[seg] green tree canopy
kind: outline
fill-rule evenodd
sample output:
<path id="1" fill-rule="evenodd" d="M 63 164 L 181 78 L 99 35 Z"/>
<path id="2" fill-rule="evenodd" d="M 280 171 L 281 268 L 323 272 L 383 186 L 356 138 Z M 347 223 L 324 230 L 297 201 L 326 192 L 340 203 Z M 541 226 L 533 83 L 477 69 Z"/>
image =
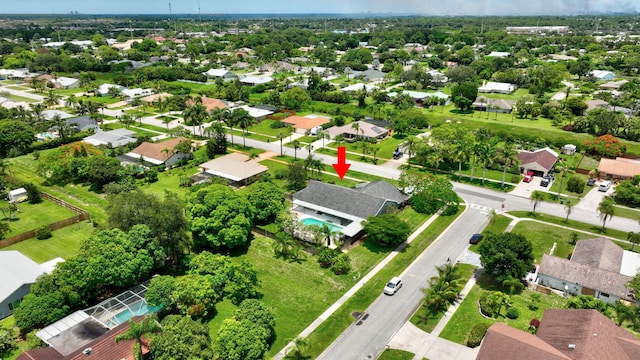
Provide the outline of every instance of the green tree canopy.
<path id="1" fill-rule="evenodd" d="M 396 246 L 406 241 L 410 231 L 409 225 L 404 221 L 395 215 L 389 214 L 384 214 L 379 216 L 369 217 L 363 224 L 363 228 L 367 234 L 368 239 L 380 243 L 387 245 Z"/>
<path id="2" fill-rule="evenodd" d="M 218 248 L 224 247 L 229 248 L 246 245 L 253 223 L 252 222 L 254 210 L 249 201 L 243 196 L 237 193 L 227 186 L 216 184 L 190 195 L 187 211 L 194 241 L 197 245 Z"/>
<path id="3" fill-rule="evenodd" d="M 177 315 L 169 315 L 161 321 L 162 331 L 152 336 L 149 345 L 150 351 L 154 360 L 179 360 L 202 359 L 210 359 L 214 358 L 211 346 L 211 341 L 208 327 L 199 321 L 193 320 L 190 317 Z"/>
<path id="4" fill-rule="evenodd" d="M 35 134 L 33 126 L 23 121 L 17 120 L 0 120 L 0 157 L 6 157 L 13 148 L 17 155 L 27 152 L 28 148 L 35 139 Z"/>
<path id="5" fill-rule="evenodd" d="M 532 244 L 523 236 L 519 234 L 507 233 L 501 234 L 490 234 L 480 243 L 479 252 L 481 256 L 481 262 L 484 268 L 497 280 L 501 282 L 511 277 L 517 279 L 522 279 L 532 267 L 534 258 L 533 255 Z"/>
<path id="6" fill-rule="evenodd" d="M 466 111 L 471 109 L 472 105 L 476 98 L 478 93 L 478 88 L 476 84 L 472 82 L 466 82 L 453 86 L 451 92 L 452 100 L 457 108 L 462 111 Z"/>
<path id="7" fill-rule="evenodd" d="M 259 224 L 266 224 L 274 221 L 280 211 L 284 208 L 285 200 L 285 192 L 278 186 L 271 182 L 266 181 L 264 182 L 259 182 L 249 187 L 248 190 L 247 198 L 255 210 L 254 217 L 254 221 Z"/>

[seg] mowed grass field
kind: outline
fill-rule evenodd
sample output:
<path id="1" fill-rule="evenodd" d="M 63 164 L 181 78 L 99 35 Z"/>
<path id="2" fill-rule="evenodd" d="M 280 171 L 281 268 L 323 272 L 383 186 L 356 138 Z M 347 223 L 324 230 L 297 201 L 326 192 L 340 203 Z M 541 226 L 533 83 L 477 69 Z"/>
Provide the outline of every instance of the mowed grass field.
<path id="1" fill-rule="evenodd" d="M 44 199 L 41 203 L 35 204 L 31 204 L 27 202 L 17 203 L 18 212 L 13 213 L 13 218 L 9 219 L 10 213 L 4 208 L 2 209 L 1 218 L 9 221 L 10 227 L 10 231 L 5 237 L 13 236 L 30 230 L 34 230 L 39 227 L 74 216 L 76 213 L 66 208 Z"/>

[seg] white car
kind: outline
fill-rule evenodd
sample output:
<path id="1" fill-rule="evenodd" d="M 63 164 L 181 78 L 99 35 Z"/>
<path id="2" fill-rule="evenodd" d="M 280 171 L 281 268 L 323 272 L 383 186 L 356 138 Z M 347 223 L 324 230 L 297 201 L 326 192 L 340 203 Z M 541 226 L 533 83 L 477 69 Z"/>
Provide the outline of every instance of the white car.
<path id="1" fill-rule="evenodd" d="M 402 286 L 402 282 L 400 278 L 398 277 L 393 277 L 386 285 L 384 289 L 384 294 L 390 295 L 394 295 Z"/>

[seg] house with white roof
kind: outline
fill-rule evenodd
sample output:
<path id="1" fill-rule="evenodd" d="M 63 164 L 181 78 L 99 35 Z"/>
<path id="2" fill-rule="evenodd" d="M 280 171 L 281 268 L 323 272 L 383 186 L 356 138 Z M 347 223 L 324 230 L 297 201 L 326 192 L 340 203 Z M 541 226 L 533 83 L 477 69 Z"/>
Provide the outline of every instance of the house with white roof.
<path id="1" fill-rule="evenodd" d="M 80 81 L 79 79 L 67 77 L 59 77 L 53 80 L 53 82 L 55 87 L 59 89 L 74 89 L 79 87 Z"/>
<path id="2" fill-rule="evenodd" d="M 109 94 L 109 89 L 112 88 L 116 88 L 120 91 L 124 90 L 125 88 L 124 86 L 112 84 L 104 83 L 106 84 L 101 84 L 95 92 L 96 96 L 108 96 Z"/>
<path id="3" fill-rule="evenodd" d="M 231 80 L 235 78 L 236 78 L 236 74 L 229 70 L 225 69 L 209 69 L 208 71 L 204 72 L 204 76 L 205 75 L 209 78 L 219 78 L 225 80 Z"/>
<path id="4" fill-rule="evenodd" d="M 123 89 L 121 92 L 122 97 L 127 101 L 131 101 L 136 98 L 152 95 L 153 93 L 153 89 L 145 88 L 147 89 L 139 88 L 135 88 L 133 89 Z"/>
<path id="5" fill-rule="evenodd" d="M 247 185 L 253 182 L 268 171 L 268 167 L 260 164 L 255 159 L 250 159 L 248 155 L 236 152 L 219 157 L 199 165 L 204 176 L 217 177 L 225 179 L 233 186 L 242 186 Z"/>
<path id="6" fill-rule="evenodd" d="M 486 56 L 489 57 L 494 57 L 505 58 L 511 55 L 510 52 L 504 52 L 492 51 L 491 53 Z"/>
<path id="7" fill-rule="evenodd" d="M 478 90 L 478 92 L 485 93 L 494 93 L 511 94 L 516 90 L 517 86 L 513 84 L 508 83 L 496 82 L 485 82 Z"/>
<path id="8" fill-rule="evenodd" d="M 345 92 L 353 92 L 365 89 L 368 93 L 374 90 L 379 88 L 379 87 L 373 84 L 369 84 L 357 83 L 358 84 L 354 84 L 341 88 L 340 91 Z"/>
<path id="9" fill-rule="evenodd" d="M 589 74 L 589 75 L 594 77 L 596 80 L 601 81 L 611 81 L 615 79 L 615 75 L 613 72 L 604 70 L 592 70 Z"/>
<path id="10" fill-rule="evenodd" d="M 247 76 L 241 79 L 240 78 L 240 82 L 244 84 L 244 85 L 253 86 L 270 83 L 273 79 L 272 77 L 268 76 Z"/>
<path id="11" fill-rule="evenodd" d="M 0 319 L 10 316 L 19 305 L 25 295 L 30 292 L 30 287 L 36 280 L 41 275 L 48 273 L 47 269 L 52 267 L 44 264 L 40 265 L 18 251 L 10 250 L 12 251 L 0 251 Z M 59 259 L 54 260 L 59 262 Z"/>
<path id="12" fill-rule="evenodd" d="M 103 131 L 99 128 L 95 128 L 95 133 L 85 138 L 81 141 L 97 146 L 103 145 L 108 146 L 117 147 L 136 142 L 135 132 L 124 128 L 120 128 L 109 131 Z"/>

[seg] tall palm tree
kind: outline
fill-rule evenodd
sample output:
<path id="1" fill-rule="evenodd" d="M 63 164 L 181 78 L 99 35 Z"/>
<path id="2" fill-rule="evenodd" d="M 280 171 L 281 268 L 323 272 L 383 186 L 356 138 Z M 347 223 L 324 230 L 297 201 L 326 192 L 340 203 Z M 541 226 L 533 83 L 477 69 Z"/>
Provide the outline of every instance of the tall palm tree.
<path id="1" fill-rule="evenodd" d="M 193 132 L 196 136 L 196 126 L 200 127 L 204 121 L 207 117 L 206 108 L 201 104 L 195 102 L 183 111 L 183 115 L 185 122 L 189 122 L 193 127 Z M 200 131 L 200 135 L 202 135 L 202 131 Z"/>
<path id="2" fill-rule="evenodd" d="M 540 203 L 540 202 L 544 200 L 545 196 L 543 192 L 536 190 L 532 192 L 531 196 L 531 200 L 533 204 L 533 209 L 532 214 L 535 215 L 535 212 L 537 207 Z"/>
<path id="3" fill-rule="evenodd" d="M 283 140 L 286 136 L 283 132 L 279 132 L 277 136 L 276 137 L 280 142 L 280 149 L 281 155 L 279 156 L 283 157 Z"/>
<path id="4" fill-rule="evenodd" d="M 471 168 L 470 181 L 473 181 L 474 177 L 475 167 L 476 160 L 477 160 L 481 151 L 481 143 L 475 143 L 470 147 L 469 156 L 471 160 Z"/>
<path id="5" fill-rule="evenodd" d="M 489 224 L 492 230 L 496 223 L 498 218 L 498 213 L 493 207 L 487 215 L 487 219 L 488 217 Z"/>
<path id="6" fill-rule="evenodd" d="M 297 337 L 292 340 L 293 346 L 286 351 L 285 359 L 302 360 L 308 358 L 303 355 L 304 350 L 309 346 L 309 341 L 305 338 L 301 337 Z"/>
<path id="7" fill-rule="evenodd" d="M 603 233 L 606 229 L 605 226 L 607 221 L 611 219 L 615 214 L 615 208 L 613 204 L 613 200 L 607 195 L 599 204 L 597 209 L 600 214 L 600 218 L 603 222 L 602 229 Z"/>
<path id="8" fill-rule="evenodd" d="M 351 123 L 351 129 L 355 131 L 356 133 L 356 138 L 359 133 L 360 129 L 360 125 L 358 121 L 355 121 Z"/>
<path id="9" fill-rule="evenodd" d="M 479 149 L 479 158 L 483 165 L 482 181 L 482 185 L 484 186 L 486 174 L 487 167 L 491 165 L 495 159 L 496 151 L 496 147 L 494 141 L 490 142 L 485 142 L 480 144 Z"/>
<path id="10" fill-rule="evenodd" d="M 248 112 L 244 109 L 240 108 L 235 108 L 232 113 L 232 116 L 236 118 L 236 124 L 242 129 L 243 143 L 243 149 L 247 148 L 246 147 L 245 139 L 247 130 L 250 126 L 254 124 L 254 118 L 250 116 Z"/>
<path id="11" fill-rule="evenodd" d="M 509 276 L 501 282 L 503 287 L 508 289 L 509 291 L 509 295 L 512 296 L 514 292 L 519 291 L 521 291 L 524 287 L 520 279 L 514 278 L 510 276 Z"/>
<path id="12" fill-rule="evenodd" d="M 563 183 L 567 174 L 569 170 L 567 167 L 560 166 L 555 169 L 559 172 L 560 182 L 557 195 L 557 196 L 559 200 L 561 192 L 563 184 Z"/>
<path id="13" fill-rule="evenodd" d="M 294 140 L 292 143 L 294 147 L 294 160 L 297 160 L 297 149 L 299 149 L 301 144 L 299 140 Z"/>
<path id="14" fill-rule="evenodd" d="M 65 100 L 65 106 L 73 110 L 75 110 L 75 108 L 77 104 L 78 99 L 77 98 L 74 94 L 70 94 Z"/>
<path id="15" fill-rule="evenodd" d="M 142 360 L 142 344 L 144 343 L 143 336 L 160 331 L 161 328 L 154 318 L 147 316 L 137 323 L 131 319 L 129 321 L 129 329 L 125 332 L 116 336 L 114 340 L 117 343 L 126 340 L 135 340 L 133 352 L 134 358 L 137 360 Z"/>
<path id="16" fill-rule="evenodd" d="M 502 181 L 501 185 L 504 189 L 504 187 L 506 176 L 506 172 L 507 168 L 513 166 L 513 164 L 517 162 L 517 152 L 511 143 L 505 142 L 502 146 L 498 148 L 498 154 L 503 166 L 503 170 Z"/>
<path id="17" fill-rule="evenodd" d="M 222 115 L 222 119 L 221 119 L 229 129 L 231 140 L 232 145 L 234 145 L 234 142 L 233 127 L 237 125 L 236 119 L 228 109 L 224 109 Z"/>
<path id="18" fill-rule="evenodd" d="M 640 233 L 636 232 L 628 232 L 627 235 L 627 239 L 631 244 L 631 250 L 632 252 L 636 244 L 640 243 Z"/>
<path id="19" fill-rule="evenodd" d="M 412 155 L 413 149 L 416 144 L 418 140 L 415 136 L 410 136 L 405 140 L 404 144 L 403 144 L 406 149 L 408 156 L 408 164 L 410 164 Z"/>
<path id="20" fill-rule="evenodd" d="M 565 204 L 565 210 L 566 214 L 565 223 L 568 223 L 568 219 L 573 210 L 574 204 L 571 203 L 571 201 L 567 201 Z"/>

